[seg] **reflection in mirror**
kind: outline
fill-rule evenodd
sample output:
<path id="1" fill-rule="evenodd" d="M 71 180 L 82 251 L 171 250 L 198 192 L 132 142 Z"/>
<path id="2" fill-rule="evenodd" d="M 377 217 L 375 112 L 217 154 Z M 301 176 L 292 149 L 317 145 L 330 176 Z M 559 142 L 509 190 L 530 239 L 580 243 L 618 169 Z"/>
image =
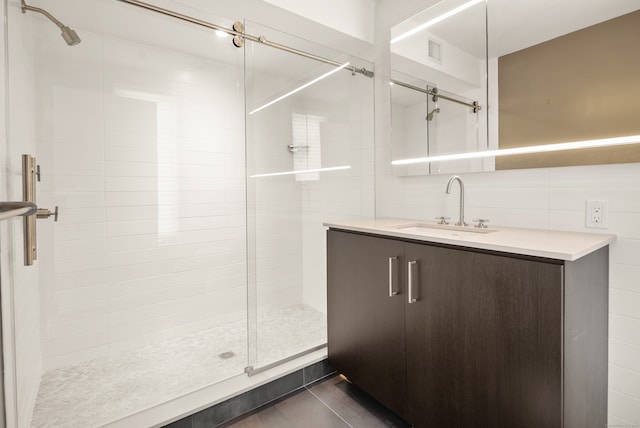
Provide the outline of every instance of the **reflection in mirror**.
<path id="1" fill-rule="evenodd" d="M 636 94 L 640 93 L 640 57 L 637 53 L 640 40 L 640 3 L 636 0 L 566 0 L 559 2 L 548 0 L 517 2 L 510 0 L 486 0 L 488 29 L 488 103 L 479 102 L 488 119 L 488 142 L 477 150 L 444 155 L 446 162 L 458 162 L 462 159 L 483 159 L 483 170 L 603 164 L 608 163 L 640 162 L 640 123 L 637 119 Z M 447 44 L 433 51 L 439 55 L 440 63 L 429 56 L 431 39 L 423 37 L 417 46 L 410 47 L 401 45 L 423 33 L 431 33 L 458 47 L 459 33 L 468 34 L 475 22 L 468 21 L 461 27 L 458 21 L 477 4 L 439 21 L 433 18 L 437 7 L 442 11 L 446 1 L 442 1 L 422 13 L 432 13 L 428 19 L 412 19 L 400 24 L 392 30 L 392 38 L 396 39 L 421 20 L 424 30 L 391 44 L 392 68 L 417 77 L 443 90 L 444 82 L 433 80 L 447 58 Z M 412 161 L 411 171 L 417 171 L 420 163 L 424 173 L 469 171 L 467 164 L 445 169 L 443 156 L 437 156 L 429 146 L 427 158 L 401 158 L 405 153 L 396 150 L 399 143 L 394 138 L 393 163 L 399 174 L 405 174 Z M 447 90 L 459 95 L 468 96 L 459 87 L 449 86 Z M 480 37 L 465 51 L 473 54 Z M 475 69 L 472 65 L 459 63 L 462 68 Z M 458 10 L 466 3 L 458 1 Z M 451 73 L 459 78 L 463 73 Z M 485 123 L 479 119 L 479 128 Z"/>
<path id="2" fill-rule="evenodd" d="M 393 160 L 445 155 L 469 151 L 487 151 L 487 108 L 486 9 L 485 0 L 443 0 L 430 8 L 391 28 L 391 83 Z M 493 169 L 493 161 L 485 159 L 434 162 L 394 167 L 394 175 L 421 175 L 433 173 L 467 172 Z"/>
<path id="3" fill-rule="evenodd" d="M 499 84 L 494 88 L 490 88 L 491 106 L 500 110 L 496 122 L 489 125 L 498 130 L 499 146 L 500 150 L 536 146 L 541 146 L 598 139 L 609 145 L 611 138 L 640 135 L 640 122 L 636 106 L 640 85 L 638 45 L 640 41 L 640 11 L 628 12 L 639 7 L 638 2 L 633 0 L 589 1 L 580 3 L 580 8 L 552 28 L 555 32 L 550 39 L 533 39 L 518 26 L 510 29 L 506 38 L 501 32 L 519 21 L 523 23 L 531 18 L 521 9 L 514 10 L 502 0 L 492 0 L 505 9 L 497 9 L 489 15 L 495 23 L 490 26 L 498 34 L 490 40 L 491 68 L 495 68 Z M 496 169 L 507 169 L 640 162 L 640 144 L 623 145 L 500 157 L 496 159 Z M 610 19 L 614 13 L 623 15 Z"/>

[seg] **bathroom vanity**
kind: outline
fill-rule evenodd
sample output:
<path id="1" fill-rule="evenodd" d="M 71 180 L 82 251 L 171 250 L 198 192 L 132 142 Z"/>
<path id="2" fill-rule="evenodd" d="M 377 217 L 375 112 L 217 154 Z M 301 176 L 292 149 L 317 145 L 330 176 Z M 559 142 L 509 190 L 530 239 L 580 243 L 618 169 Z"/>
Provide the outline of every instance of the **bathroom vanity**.
<path id="1" fill-rule="evenodd" d="M 423 427 L 508 427 L 531 428 L 560 427 L 604 427 L 607 421 L 608 244 L 616 238 L 610 235 L 499 228 L 481 232 L 396 219 L 378 219 L 365 221 L 326 224 L 328 260 L 328 351 L 330 364 L 351 381 L 418 428 Z"/>

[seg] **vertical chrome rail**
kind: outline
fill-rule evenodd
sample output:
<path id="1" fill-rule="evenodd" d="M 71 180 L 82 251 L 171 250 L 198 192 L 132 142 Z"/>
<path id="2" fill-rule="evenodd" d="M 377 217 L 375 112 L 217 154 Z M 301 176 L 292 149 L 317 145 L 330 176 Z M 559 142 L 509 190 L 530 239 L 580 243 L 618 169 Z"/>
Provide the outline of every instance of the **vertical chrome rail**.
<path id="1" fill-rule="evenodd" d="M 395 290 L 394 286 L 395 278 L 394 265 L 398 260 L 398 256 L 393 256 L 395 257 L 389 257 L 388 262 L 389 285 L 389 297 L 397 296 L 398 292 L 398 291 Z"/>
<path id="2" fill-rule="evenodd" d="M 413 272 L 418 265 L 418 261 L 408 261 L 408 303 L 411 304 L 417 302 L 417 298 L 414 294 L 414 283 L 417 278 L 417 272 Z"/>

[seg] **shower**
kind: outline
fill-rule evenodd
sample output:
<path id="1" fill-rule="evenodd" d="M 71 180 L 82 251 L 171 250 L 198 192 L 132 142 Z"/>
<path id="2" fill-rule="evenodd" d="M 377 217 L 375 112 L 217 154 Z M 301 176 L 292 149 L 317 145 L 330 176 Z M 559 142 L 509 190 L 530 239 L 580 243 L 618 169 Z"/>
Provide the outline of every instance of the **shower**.
<path id="1" fill-rule="evenodd" d="M 60 28 L 62 37 L 69 46 L 74 46 L 80 43 L 81 39 L 74 30 L 67 26 L 66 26 L 49 13 L 43 9 L 27 5 L 24 0 L 22 2 L 22 13 L 26 14 L 27 11 L 31 11 L 39 13 L 45 16 Z"/>

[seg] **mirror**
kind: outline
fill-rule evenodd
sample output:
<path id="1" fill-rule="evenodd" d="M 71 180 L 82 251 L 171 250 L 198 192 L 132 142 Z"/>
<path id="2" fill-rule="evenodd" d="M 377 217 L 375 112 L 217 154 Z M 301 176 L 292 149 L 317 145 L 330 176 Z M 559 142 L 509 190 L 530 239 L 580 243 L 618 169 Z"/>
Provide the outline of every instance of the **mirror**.
<path id="1" fill-rule="evenodd" d="M 486 4 L 484 0 L 442 0 L 433 6 L 392 28 L 390 45 L 391 53 L 392 150 L 394 159 L 412 159 L 453 154 L 463 152 L 487 150 L 487 47 Z M 394 174 L 399 175 L 416 175 L 485 170 L 487 161 L 475 159 L 446 162 L 433 162 L 394 166 Z"/>
<path id="2" fill-rule="evenodd" d="M 392 28 L 391 38 L 419 25 L 423 15 L 431 10 L 430 20 L 444 9 L 453 10 L 461 5 L 472 4 L 465 10 L 449 16 L 403 40 L 390 43 L 392 78 L 436 87 L 467 99 L 478 100 L 481 108 L 477 118 L 478 139 L 466 132 L 465 147 L 460 148 L 460 133 L 448 142 L 447 131 L 434 136 L 428 122 L 422 147 L 403 136 L 417 134 L 409 129 L 411 122 L 397 119 L 407 112 L 406 95 L 395 85 L 391 86 L 394 174 L 409 175 L 631 162 L 640 162 L 640 140 L 640 123 L 636 109 L 636 94 L 640 92 L 640 57 L 637 46 L 640 41 L 640 10 L 637 0 L 570 0 L 559 3 L 546 0 L 519 2 L 496 0 L 469 2 L 444 0 Z M 447 53 L 463 51 L 471 56 L 478 53 L 479 39 L 489 41 L 485 64 L 489 83 L 475 91 L 488 91 L 487 99 L 473 96 L 446 80 L 436 81 L 438 68 L 429 57 L 429 37 L 447 41 L 441 47 L 441 62 L 448 58 Z M 447 125 L 457 129 L 466 128 L 467 122 L 459 118 L 456 123 Z M 424 156 L 436 160 L 442 155 L 456 160 L 424 162 Z M 422 160 L 422 162 L 398 165 L 402 159 Z M 481 36 L 482 24 L 488 22 L 487 38 Z M 446 104 L 442 101 L 439 105 L 441 114 Z M 475 56 L 477 63 L 482 63 L 481 56 Z M 487 8 L 484 21 L 481 11 Z M 474 28 L 474 36 L 468 35 Z M 441 121 L 435 128 L 445 124 Z"/>

